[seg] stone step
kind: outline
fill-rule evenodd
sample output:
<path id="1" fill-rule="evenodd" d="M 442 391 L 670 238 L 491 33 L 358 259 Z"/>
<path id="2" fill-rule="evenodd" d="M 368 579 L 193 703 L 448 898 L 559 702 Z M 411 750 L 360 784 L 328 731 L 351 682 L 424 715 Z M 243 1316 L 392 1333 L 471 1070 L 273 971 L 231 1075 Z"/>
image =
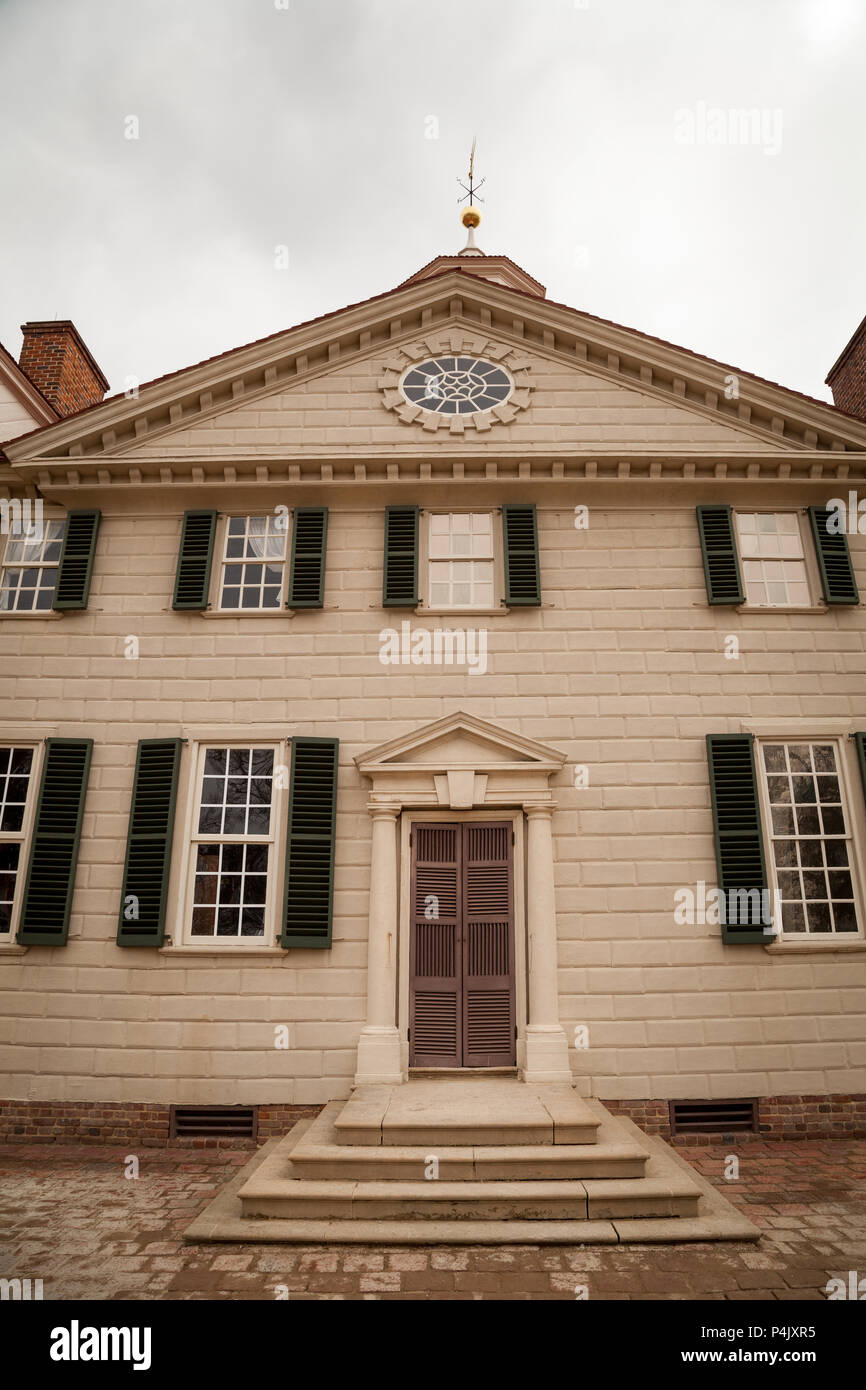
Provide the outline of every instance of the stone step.
<path id="1" fill-rule="evenodd" d="M 320 1181 L 253 1177 L 240 1191 L 243 1216 L 278 1218 L 348 1220 L 376 1219 L 383 1222 L 382 1239 L 387 1239 L 387 1222 L 394 1220 L 444 1219 L 451 1220 L 567 1220 L 608 1219 L 612 1217 L 697 1217 L 700 1191 L 687 1177 L 678 1180 L 667 1177 L 604 1180 L 599 1183 L 574 1181 L 384 1182 Z M 593 1186 L 604 1190 L 593 1194 Z"/>
<path id="2" fill-rule="evenodd" d="M 377 1181 L 422 1181 L 433 1157 L 438 1160 L 438 1179 L 445 1181 L 498 1180 L 523 1181 L 561 1179 L 643 1177 L 648 1154 L 639 1144 L 623 1138 L 615 1127 L 602 1123 L 596 1132 L 598 1141 L 592 1144 L 465 1146 L 442 1146 L 353 1145 L 337 1142 L 335 1122 L 344 1106 L 340 1101 L 328 1104 L 292 1149 L 286 1175 L 295 1179 Z"/>
<path id="3" fill-rule="evenodd" d="M 304 1188 L 287 1178 L 292 1153 L 314 1122 L 302 1119 L 283 1139 L 269 1141 L 194 1220 L 184 1233 L 186 1242 L 301 1243 L 356 1243 L 389 1246 L 428 1244 L 554 1244 L 585 1245 L 623 1242 L 735 1241 L 760 1239 L 760 1231 L 677 1153 L 659 1139 L 644 1135 L 630 1120 L 611 1116 L 597 1101 L 588 1106 L 622 1138 L 645 1148 L 649 1156 L 646 1179 L 540 1183 L 540 1195 L 519 1182 L 501 1185 L 509 1189 L 506 1219 L 472 1218 L 470 1203 L 457 1201 L 457 1211 L 444 1217 L 431 1214 L 427 1201 L 422 1218 L 408 1217 L 402 1206 L 398 1216 L 384 1219 L 355 1202 L 355 1216 L 337 1216 L 327 1199 L 342 1189 L 341 1202 L 352 1204 L 357 1188 L 378 1187 L 384 1199 L 393 1198 L 396 1183 L 321 1182 Z M 524 1219 L 515 1215 L 531 1201 L 537 1204 L 550 1189 L 565 1189 L 583 1214 L 577 1219 L 556 1219 L 547 1208 L 542 1219 Z M 422 1201 L 430 1187 L 438 1187 L 446 1200 L 459 1199 L 470 1184 L 453 1182 L 443 1195 L 440 1183 L 424 1183 Z M 315 1200 L 326 1214 L 318 1217 L 300 1215 L 292 1204 L 297 1196 L 310 1207 Z M 291 1216 L 268 1213 L 268 1203 L 287 1196 Z M 475 1184 L 489 1194 L 491 1183 Z M 265 1207 L 263 1214 L 249 1214 L 257 1206 Z M 600 1211 L 615 1213 L 602 1218 Z"/>
<path id="4" fill-rule="evenodd" d="M 459 1084 L 445 1080 L 415 1080 L 399 1086 L 365 1085 L 355 1089 L 334 1123 L 337 1143 L 355 1146 L 423 1146 L 435 1152 L 435 1146 L 567 1145 L 594 1144 L 601 1120 L 569 1085 L 530 1085 L 513 1078 L 477 1080 L 464 1077 Z"/>
<path id="5" fill-rule="evenodd" d="M 628 1218 L 677 1218 L 697 1216 L 700 1191 L 689 1170 L 669 1163 L 664 1154 L 649 1153 L 643 1176 L 577 1179 L 550 1177 L 516 1180 L 485 1178 L 406 1180 L 397 1178 L 366 1180 L 351 1176 L 309 1178 L 292 1176 L 297 1148 L 302 1150 L 314 1126 L 307 1125 L 299 1134 L 291 1132 L 262 1160 L 238 1192 L 243 1217 L 321 1221 L 381 1220 L 385 1239 L 391 1221 L 605 1220 L 617 1216 Z M 389 1164 L 391 1156 L 381 1157 L 382 1149 L 367 1149 L 368 1162 Z M 454 1159 L 465 1164 L 474 1150 L 465 1147 Z M 620 1122 L 609 1116 L 610 1126 L 615 1132 Z"/>

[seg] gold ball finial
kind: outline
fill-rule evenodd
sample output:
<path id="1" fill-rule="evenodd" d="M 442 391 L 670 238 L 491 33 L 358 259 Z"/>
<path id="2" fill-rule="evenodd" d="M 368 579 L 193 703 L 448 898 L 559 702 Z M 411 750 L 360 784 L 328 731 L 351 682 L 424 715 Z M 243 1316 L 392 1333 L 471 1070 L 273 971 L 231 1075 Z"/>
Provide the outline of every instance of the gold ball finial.
<path id="1" fill-rule="evenodd" d="M 462 211 L 461 218 L 462 223 L 465 227 L 473 229 L 479 227 L 481 220 L 481 211 L 474 205 L 469 205 Z"/>

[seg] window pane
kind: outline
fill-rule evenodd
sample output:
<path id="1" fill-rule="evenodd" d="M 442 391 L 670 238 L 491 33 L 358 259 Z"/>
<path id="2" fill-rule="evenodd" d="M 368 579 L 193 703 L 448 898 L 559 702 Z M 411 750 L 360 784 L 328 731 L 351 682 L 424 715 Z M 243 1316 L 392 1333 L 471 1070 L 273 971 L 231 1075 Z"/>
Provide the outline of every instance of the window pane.
<path id="1" fill-rule="evenodd" d="M 12 913 L 18 877 L 19 860 L 21 845 L 17 843 L 0 844 L 0 933 L 8 933 L 11 929 Z"/>
<path id="2" fill-rule="evenodd" d="M 282 519 L 272 514 L 231 519 L 227 534 L 221 586 L 220 608 L 245 611 L 275 608 L 279 606 L 279 593 L 283 582 L 286 534 L 279 524 Z M 267 558 L 271 562 L 266 567 L 259 562 Z M 243 559 L 249 563 L 226 563 Z"/>
<path id="3" fill-rule="evenodd" d="M 222 778 L 206 777 L 203 780 L 202 803 L 210 805 L 217 804 L 222 804 L 225 796 L 225 780 Z"/>
<path id="4" fill-rule="evenodd" d="M 245 869 L 248 874 L 266 873 L 267 868 L 269 851 L 266 845 L 252 845 L 246 845 L 245 854 Z"/>
<path id="5" fill-rule="evenodd" d="M 822 776 L 817 779 L 818 799 L 823 803 L 839 803 L 841 800 L 840 785 L 837 777 L 833 776 Z"/>
<path id="6" fill-rule="evenodd" d="M 248 813 L 247 833 L 252 834 L 267 834 L 269 829 L 270 819 L 269 807 L 251 807 Z"/>
<path id="7" fill-rule="evenodd" d="M 836 768 L 835 754 L 832 745 L 815 745 L 813 748 L 814 765 L 817 772 L 835 772 Z"/>
<path id="8" fill-rule="evenodd" d="M 807 906 L 807 919 L 810 932 L 826 933 L 831 931 L 830 907 L 828 902 L 809 902 Z"/>
<path id="9" fill-rule="evenodd" d="M 240 915 L 238 908 L 234 907 L 219 908 L 217 912 L 217 936 L 234 936 L 238 935 Z"/>
<path id="10" fill-rule="evenodd" d="M 241 900 L 242 876 L 222 873 L 220 877 L 219 886 L 219 904 L 223 906 L 235 904 L 239 904 Z"/>
<path id="11" fill-rule="evenodd" d="M 839 835 L 845 833 L 844 815 L 841 807 L 825 806 L 821 808 L 821 818 L 824 835 Z"/>
<path id="12" fill-rule="evenodd" d="M 223 748 L 209 748 L 206 750 L 205 763 L 205 772 L 208 774 L 224 774 L 226 770 L 227 760 L 227 750 Z"/>
<path id="13" fill-rule="evenodd" d="M 809 606 L 810 598 L 799 521 L 796 512 L 782 513 L 736 513 L 736 524 L 739 552 L 742 560 L 748 602 L 753 605 L 776 607 Z"/>
<path id="14" fill-rule="evenodd" d="M 202 874 L 197 874 L 194 891 L 194 903 L 199 904 L 215 904 L 217 900 L 218 879 L 215 874 Z"/>
<path id="15" fill-rule="evenodd" d="M 241 844 L 224 844 L 222 848 L 222 871 L 228 873 L 237 873 L 243 871 L 245 847 Z"/>
<path id="16" fill-rule="evenodd" d="M 2 750 L 2 760 L 0 760 L 0 831 L 11 832 L 18 832 L 22 829 L 25 811 L 30 785 L 29 773 L 32 766 L 33 750 L 7 747 Z"/>
<path id="17" fill-rule="evenodd" d="M 253 936 L 262 936 L 264 932 L 264 910 L 259 908 L 243 909 L 241 917 L 241 935 L 246 937 Z"/>
<path id="18" fill-rule="evenodd" d="M 858 928 L 854 903 L 834 903 L 833 907 L 834 923 L 836 931 L 845 932 L 856 932 Z"/>
<path id="19" fill-rule="evenodd" d="M 804 867 L 823 867 L 824 861 L 822 840 L 803 840 L 799 842 L 799 850 L 800 864 Z"/>
<path id="20" fill-rule="evenodd" d="M 267 879 L 265 875 L 246 875 L 244 882 L 244 903 L 256 905 L 265 904 Z"/>
<path id="21" fill-rule="evenodd" d="M 783 901 L 782 932 L 830 934 L 835 931 L 858 931 L 854 875 L 850 864 L 841 783 L 837 773 L 837 753 L 833 744 L 797 742 L 785 745 L 777 743 L 763 745 L 760 763 L 771 812 L 772 863 L 775 867 L 775 882 Z"/>
<path id="22" fill-rule="evenodd" d="M 222 829 L 222 807 L 213 807 L 201 806 L 198 830 L 200 834 L 220 834 Z"/>

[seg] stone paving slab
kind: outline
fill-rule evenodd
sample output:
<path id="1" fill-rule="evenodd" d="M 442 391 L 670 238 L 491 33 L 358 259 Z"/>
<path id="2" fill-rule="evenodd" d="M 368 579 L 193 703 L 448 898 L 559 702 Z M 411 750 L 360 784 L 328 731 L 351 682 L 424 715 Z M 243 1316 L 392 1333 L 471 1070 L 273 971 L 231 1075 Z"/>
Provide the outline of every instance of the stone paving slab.
<path id="1" fill-rule="evenodd" d="M 760 1242 L 561 1245 L 418 1246 L 278 1244 L 184 1245 L 183 1231 L 255 1151 L 141 1149 L 138 1179 L 124 1178 L 130 1149 L 69 1145 L 11 1145 L 0 1148 L 0 1277 L 42 1277 L 45 1299 L 277 1299 L 569 1299 L 585 1289 L 590 1300 L 667 1299 L 800 1301 L 825 1298 L 828 1279 L 866 1273 L 866 1141 L 765 1142 L 732 1140 L 676 1150 L 711 1185 L 762 1229 Z M 731 1155 L 740 1161 L 738 1182 L 724 1179 Z"/>

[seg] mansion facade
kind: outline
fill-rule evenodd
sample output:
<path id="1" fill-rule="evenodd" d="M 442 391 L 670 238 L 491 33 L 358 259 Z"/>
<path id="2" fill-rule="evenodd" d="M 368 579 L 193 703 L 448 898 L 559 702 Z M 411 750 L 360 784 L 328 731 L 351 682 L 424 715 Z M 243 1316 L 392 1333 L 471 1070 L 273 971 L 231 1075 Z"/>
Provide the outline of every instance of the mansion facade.
<path id="1" fill-rule="evenodd" d="M 836 407 L 555 302 L 520 266 L 472 248 L 436 259 L 394 290 L 104 400 L 105 380 L 72 325 L 26 325 L 22 363 L 0 360 L 0 498 L 0 1107 L 8 1136 L 158 1134 L 170 1114 L 246 1107 L 264 1118 L 346 1097 L 359 1082 L 396 1084 L 413 1074 L 485 1069 L 574 1087 L 664 1129 L 669 1104 L 705 1103 L 707 1117 L 748 1102 L 767 1128 L 866 1125 L 866 541 L 858 526 L 866 505 L 866 350 L 861 330 L 831 371 Z"/>

